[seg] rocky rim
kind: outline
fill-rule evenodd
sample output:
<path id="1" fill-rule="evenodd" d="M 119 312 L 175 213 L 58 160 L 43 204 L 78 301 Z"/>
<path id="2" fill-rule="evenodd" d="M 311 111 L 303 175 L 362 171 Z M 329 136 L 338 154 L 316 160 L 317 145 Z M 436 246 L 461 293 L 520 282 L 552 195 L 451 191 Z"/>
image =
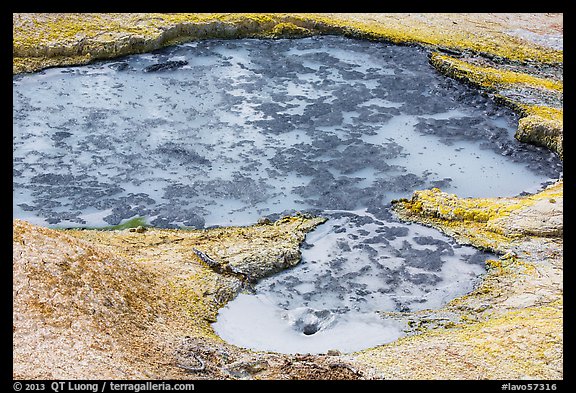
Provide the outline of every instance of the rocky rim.
<path id="1" fill-rule="evenodd" d="M 243 228 L 232 227 L 197 231 L 147 229 L 143 231 L 52 230 L 17 220 L 13 222 L 13 378 L 24 379 L 147 379 L 563 379 L 563 183 L 561 179 L 540 193 L 517 198 L 459 198 L 436 189 L 417 191 L 411 198 L 396 201 L 394 209 L 400 218 L 434 226 L 461 242 L 498 253 L 500 259 L 488 261 L 489 271 L 481 286 L 468 295 L 454 300 L 441 310 L 420 312 L 405 316 L 412 321 L 413 334 L 396 342 L 347 355 L 331 351 L 325 355 L 283 355 L 245 350 L 223 342 L 210 328 L 219 308 L 246 285 L 245 274 L 263 276 L 297 262 L 304 235 L 322 220 L 298 215 Z M 563 28 L 562 14 L 411 14 L 401 18 L 396 14 L 255 14 L 193 14 L 189 15 L 145 14 L 14 14 L 14 73 L 63 64 L 78 64 L 98 58 L 143 51 L 182 40 L 218 36 L 297 36 L 327 32 L 402 43 L 421 44 L 436 54 L 432 61 L 440 71 L 479 88 L 521 113 L 518 139 L 547 146 L 562 156 L 562 51 L 557 44 Z M 211 266 L 200 255 L 206 255 L 219 266 Z"/>

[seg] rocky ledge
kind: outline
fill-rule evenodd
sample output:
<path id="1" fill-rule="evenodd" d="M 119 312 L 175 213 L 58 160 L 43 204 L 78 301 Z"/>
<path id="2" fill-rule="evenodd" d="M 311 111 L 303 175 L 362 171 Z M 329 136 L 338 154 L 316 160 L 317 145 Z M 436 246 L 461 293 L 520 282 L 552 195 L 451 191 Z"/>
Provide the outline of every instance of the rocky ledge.
<path id="1" fill-rule="evenodd" d="M 389 344 L 346 355 L 333 351 L 323 355 L 284 355 L 244 350 L 222 341 L 210 328 L 219 308 L 254 280 L 299 262 L 299 246 L 306 232 L 323 222 L 320 218 L 293 216 L 240 228 L 220 228 L 200 231 L 147 229 L 106 231 L 88 230 L 53 230 L 13 220 L 13 377 L 25 379 L 85 379 L 94 377 L 116 379 L 431 379 L 563 379 L 563 183 L 561 179 L 540 193 L 512 198 L 460 198 L 437 189 L 417 191 L 411 198 L 395 201 L 394 210 L 400 218 L 433 226 L 454 237 L 457 241 L 495 252 L 500 258 L 488 261 L 488 273 L 479 288 L 439 309 L 395 316 L 410 319 L 411 335 Z M 441 72 L 472 85 L 514 109 L 521 115 L 517 139 L 544 145 L 562 156 L 563 113 L 562 106 L 562 15 L 538 14 L 125 14 L 14 14 L 14 72 L 28 72 L 63 64 L 82 64 L 92 60 L 151 50 L 169 44 L 198 38 L 253 36 L 288 37 L 315 34 L 341 34 L 359 38 L 425 46 L 431 50 L 430 62 Z"/>

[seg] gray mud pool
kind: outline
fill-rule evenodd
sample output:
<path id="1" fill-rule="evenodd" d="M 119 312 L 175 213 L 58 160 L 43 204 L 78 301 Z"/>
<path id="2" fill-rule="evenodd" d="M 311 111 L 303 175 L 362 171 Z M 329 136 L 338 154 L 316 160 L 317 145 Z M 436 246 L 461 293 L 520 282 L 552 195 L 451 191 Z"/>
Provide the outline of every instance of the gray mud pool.
<path id="1" fill-rule="evenodd" d="M 79 67 L 66 67 L 13 77 L 13 216 L 38 224 L 56 227 L 100 227 L 119 224 L 139 216 L 153 226 L 167 228 L 254 224 L 262 216 L 274 218 L 293 211 L 310 212 L 330 219 L 307 236 L 299 266 L 258 282 L 253 293 L 242 293 L 222 309 L 213 328 L 227 341 L 248 348 L 290 353 L 318 353 L 333 349 L 349 352 L 392 341 L 406 333 L 402 322 L 381 317 L 378 311 L 405 312 L 438 308 L 473 289 L 484 272 L 485 253 L 456 243 L 431 228 L 398 222 L 388 210 L 392 199 L 411 196 L 414 190 L 435 187 L 462 197 L 510 196 L 536 191 L 562 175 L 562 163 L 552 152 L 514 140 L 517 117 L 474 90 L 438 74 L 428 63 L 426 50 L 329 36 L 289 40 L 206 40 Z"/>

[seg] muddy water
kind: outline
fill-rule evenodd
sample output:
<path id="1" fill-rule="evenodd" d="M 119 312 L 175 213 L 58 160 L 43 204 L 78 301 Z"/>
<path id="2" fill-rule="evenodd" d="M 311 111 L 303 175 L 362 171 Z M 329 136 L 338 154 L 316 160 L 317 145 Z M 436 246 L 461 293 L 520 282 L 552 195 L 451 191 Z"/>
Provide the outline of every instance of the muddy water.
<path id="1" fill-rule="evenodd" d="M 262 216 L 293 209 L 380 209 L 393 198 L 409 196 L 413 190 L 436 186 L 460 196 L 504 196 L 537 189 L 543 181 L 557 177 L 562 164 L 549 152 L 516 142 L 512 137 L 516 120 L 510 112 L 493 106 L 489 100 L 433 72 L 423 50 L 333 37 L 320 37 L 297 40 L 260 40 L 204 41 L 172 47 L 162 51 L 79 67 L 58 68 L 14 78 L 14 215 L 42 225 L 75 226 L 115 225 L 134 216 L 146 217 L 150 224 L 162 227 L 250 224 Z"/>
<path id="2" fill-rule="evenodd" d="M 382 318 L 378 312 L 409 312 L 427 309 L 437 309 L 456 297 L 470 292 L 479 281 L 485 270 L 484 263 L 489 254 L 457 244 L 436 230 L 418 225 L 396 222 L 392 219 L 377 219 L 366 211 L 324 213 L 330 219 L 308 236 L 302 250 L 302 262 L 293 268 L 262 280 L 254 289 L 254 293 L 243 293 L 223 308 L 214 327 L 220 336 L 228 341 L 247 348 L 288 353 L 322 353 L 331 350 L 350 352 L 389 342 L 403 336 L 408 327 L 402 319 Z"/>
<path id="3" fill-rule="evenodd" d="M 307 238 L 300 267 L 262 281 L 254 294 L 242 294 L 222 311 L 215 330 L 231 342 L 256 349 L 310 352 L 332 349 L 354 350 L 392 340 L 403 334 L 403 325 L 377 317 L 376 311 L 406 311 L 441 307 L 446 301 L 469 291 L 482 273 L 485 254 L 457 245 L 431 229 L 397 222 L 388 210 L 391 199 L 410 196 L 413 190 L 434 187 L 463 196 L 509 196 L 536 191 L 563 172 L 561 162 L 547 150 L 517 142 L 513 136 L 518 121 L 510 111 L 498 107 L 477 92 L 437 74 L 428 63 L 425 50 L 328 36 L 293 40 L 207 40 L 171 47 L 156 52 L 78 67 L 65 67 L 13 78 L 14 120 L 13 215 L 37 224 L 62 227 L 116 225 L 134 217 L 144 217 L 149 224 L 160 227 L 202 227 L 252 224 L 263 216 L 276 217 L 291 210 L 308 211 L 331 219 Z"/>

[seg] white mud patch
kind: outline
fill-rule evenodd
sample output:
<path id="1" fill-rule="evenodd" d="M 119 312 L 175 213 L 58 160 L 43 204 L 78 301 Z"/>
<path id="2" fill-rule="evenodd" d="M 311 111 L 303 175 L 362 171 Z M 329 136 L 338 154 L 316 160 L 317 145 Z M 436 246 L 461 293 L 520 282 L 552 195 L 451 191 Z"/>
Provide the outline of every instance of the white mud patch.
<path id="1" fill-rule="evenodd" d="M 455 244 L 436 231 L 421 226 L 398 223 L 388 210 L 392 198 L 409 197 L 414 190 L 435 187 L 462 197 L 510 196 L 536 191 L 562 175 L 562 162 L 546 149 L 519 143 L 513 136 L 518 122 L 514 114 L 476 91 L 438 74 L 429 64 L 425 49 L 327 36 L 293 40 L 206 40 L 79 67 L 66 67 L 13 77 L 13 216 L 46 226 L 71 227 L 116 225 L 134 217 L 144 217 L 152 226 L 204 228 L 219 225 L 249 225 L 263 216 L 273 218 L 297 210 L 329 217 L 329 221 L 308 236 L 299 266 L 259 282 L 253 294 L 242 294 L 223 309 L 214 327 L 221 336 L 234 344 L 256 349 L 283 352 L 322 352 L 333 349 L 349 352 L 391 341 L 405 334 L 402 322 L 380 318 L 378 311 L 405 312 L 442 307 L 446 302 L 471 290 L 483 272 L 484 254 Z"/>
<path id="2" fill-rule="evenodd" d="M 289 210 L 368 209 L 375 214 L 394 198 L 409 197 L 414 190 L 436 186 L 460 196 L 508 196 L 537 190 L 545 182 L 558 177 L 563 165 L 551 152 L 515 141 L 513 135 L 518 121 L 510 111 L 494 106 L 488 98 L 434 72 L 423 49 L 332 37 L 318 37 L 294 40 L 208 40 L 171 47 L 152 53 L 78 67 L 66 67 L 13 77 L 14 216 L 47 226 L 112 226 L 139 215 L 157 227 L 207 227 L 215 225 L 244 225 L 256 222 L 259 217 Z"/>
<path id="3" fill-rule="evenodd" d="M 379 311 L 404 313 L 427 309 L 438 309 L 454 298 L 470 292 L 479 281 L 485 270 L 484 263 L 488 255 L 471 247 L 461 246 L 432 228 L 386 220 L 379 220 L 365 212 L 326 212 L 329 220 L 307 236 L 302 255 L 302 262 L 295 267 L 260 281 L 252 294 L 243 293 L 220 310 L 217 322 L 212 325 L 221 337 L 234 344 L 252 349 L 288 353 L 322 353 L 332 350 L 351 352 L 390 342 L 404 335 L 408 328 L 401 318 L 382 318 Z"/>

